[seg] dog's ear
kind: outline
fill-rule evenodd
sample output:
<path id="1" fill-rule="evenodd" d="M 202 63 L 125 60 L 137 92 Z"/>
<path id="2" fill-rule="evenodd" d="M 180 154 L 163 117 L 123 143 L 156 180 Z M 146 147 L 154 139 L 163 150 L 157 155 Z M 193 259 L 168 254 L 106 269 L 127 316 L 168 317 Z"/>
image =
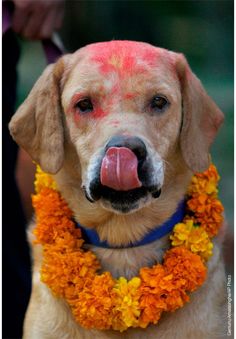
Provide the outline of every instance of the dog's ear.
<path id="1" fill-rule="evenodd" d="M 49 65 L 45 70 L 34 86 L 27 98 L 19 108 L 11 120 L 9 126 L 10 132 L 13 138 L 21 147 L 27 151 L 34 161 L 39 164 L 43 170 L 49 173 L 55 173 L 61 168 L 64 157 L 64 136 L 60 95 L 60 82 L 64 69 L 64 62 L 62 57 L 56 64 Z"/>
<path id="2" fill-rule="evenodd" d="M 207 169 L 210 161 L 209 156 L 209 148 L 218 130 L 224 119 L 224 115 L 209 96 L 207 94 L 198 78 L 192 72 L 185 58 L 182 54 L 177 54 L 176 62 L 175 65 L 181 86 L 183 118 L 180 140 L 181 149 L 186 165 L 194 172 L 201 172 Z"/>

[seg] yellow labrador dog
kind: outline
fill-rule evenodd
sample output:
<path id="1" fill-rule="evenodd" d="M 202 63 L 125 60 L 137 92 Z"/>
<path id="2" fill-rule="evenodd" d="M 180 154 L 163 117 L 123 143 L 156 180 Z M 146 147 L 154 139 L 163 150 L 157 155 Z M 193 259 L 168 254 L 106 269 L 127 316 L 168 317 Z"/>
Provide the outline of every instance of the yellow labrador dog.
<path id="1" fill-rule="evenodd" d="M 207 169 L 209 164 L 209 148 L 223 119 L 223 114 L 207 94 L 189 66 L 183 55 L 152 46 L 146 43 L 126 41 L 112 41 L 88 45 L 73 54 L 64 55 L 57 63 L 48 66 L 10 122 L 10 130 L 13 137 L 45 171 L 52 174 L 63 196 L 72 210 L 76 221 L 88 229 L 92 228 L 96 230 L 99 240 L 107 244 L 106 248 L 93 244 L 91 248 L 101 261 L 102 269 L 110 271 L 114 277 L 123 276 L 127 278 L 137 275 L 141 267 L 150 266 L 163 260 L 163 250 L 169 247 L 169 234 L 140 246 L 146 235 L 170 218 L 175 212 L 186 191 L 193 173 Z M 120 338 L 197 339 L 222 337 L 224 325 L 224 268 L 221 256 L 221 241 L 217 239 L 214 249 L 214 254 L 208 265 L 208 278 L 202 287 L 190 297 L 192 301 L 174 313 L 166 314 L 158 324 L 142 329 L 130 329 L 123 333 L 112 331 L 85 330 L 76 323 L 66 303 L 54 297 L 46 285 L 40 282 L 41 252 L 40 245 L 33 246 L 33 289 L 24 327 L 24 339 Z"/>

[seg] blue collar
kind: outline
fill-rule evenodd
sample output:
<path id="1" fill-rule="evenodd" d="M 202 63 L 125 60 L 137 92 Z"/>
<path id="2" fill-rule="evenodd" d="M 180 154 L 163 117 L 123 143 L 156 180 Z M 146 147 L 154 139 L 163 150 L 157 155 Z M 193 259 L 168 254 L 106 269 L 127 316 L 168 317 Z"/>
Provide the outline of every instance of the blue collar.
<path id="1" fill-rule="evenodd" d="M 166 222 L 152 230 L 144 236 L 144 238 L 134 243 L 132 243 L 127 246 L 114 247 L 109 245 L 106 241 L 100 241 L 99 237 L 97 233 L 94 229 L 90 229 L 83 226 L 77 223 L 77 227 L 81 229 L 83 239 L 84 239 L 86 244 L 89 244 L 104 248 L 125 248 L 141 246 L 146 245 L 155 241 L 163 237 L 172 231 L 175 225 L 183 220 L 185 213 L 186 200 L 182 200 L 179 204 L 177 209 L 175 212 Z"/>

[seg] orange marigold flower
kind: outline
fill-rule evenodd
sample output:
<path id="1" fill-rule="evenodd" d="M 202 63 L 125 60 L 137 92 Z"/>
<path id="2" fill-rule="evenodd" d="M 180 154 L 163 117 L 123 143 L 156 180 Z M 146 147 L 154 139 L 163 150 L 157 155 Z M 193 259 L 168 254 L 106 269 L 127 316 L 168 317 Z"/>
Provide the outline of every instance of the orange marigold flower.
<path id="1" fill-rule="evenodd" d="M 61 198 L 59 193 L 49 188 L 44 188 L 38 194 L 33 196 L 32 199 L 36 214 L 36 218 L 37 228 L 33 231 L 36 236 L 37 242 L 44 244 L 48 243 L 52 243 L 62 234 L 66 231 L 71 231 L 77 238 L 81 238 L 81 232 L 79 229 L 75 229 L 73 221 L 71 220 L 72 216 L 72 213 L 65 201 Z"/>
<path id="2" fill-rule="evenodd" d="M 180 280 L 183 282 L 186 290 L 191 292 L 195 290 L 199 286 L 201 286 L 204 281 L 206 277 L 206 268 L 201 259 L 200 256 L 193 253 L 183 246 L 179 246 L 171 249 L 167 251 L 164 257 L 164 263 L 163 265 L 165 269 L 169 274 L 173 274 L 174 278 L 176 282 Z"/>
<path id="3" fill-rule="evenodd" d="M 207 233 L 208 233 L 209 237 L 213 237 L 217 235 L 220 227 L 222 224 L 223 220 L 223 216 L 218 216 L 217 218 L 213 218 L 209 216 L 198 216 L 200 217 L 196 217 L 196 222 L 201 224 L 201 227 L 204 228 Z"/>
<path id="4" fill-rule="evenodd" d="M 152 323 L 156 324 L 159 320 L 163 311 L 167 309 L 166 302 L 165 304 L 165 299 L 161 297 L 162 293 L 162 289 L 160 285 L 161 280 L 165 277 L 165 271 L 162 265 L 157 264 L 151 268 L 142 268 L 140 271 L 140 277 L 142 282 L 140 289 L 140 303 L 141 315 L 139 325 L 144 328 L 148 326 L 151 322 Z"/>
<path id="5" fill-rule="evenodd" d="M 217 185 L 218 182 L 220 178 L 216 168 L 212 163 L 209 168 L 206 171 L 202 173 L 198 173 L 193 176 L 190 187 L 189 186 L 188 194 L 191 195 L 195 193 L 199 193 L 199 194 L 203 193 L 207 193 L 207 194 L 216 196 L 218 192 Z"/>
<path id="6" fill-rule="evenodd" d="M 139 325 L 145 328 L 150 323 L 157 323 L 163 311 L 173 311 L 182 306 L 189 300 L 189 296 L 185 293 L 188 291 L 191 292 L 193 291 L 204 282 L 206 275 L 206 268 L 198 255 L 192 253 L 184 247 L 178 247 L 167 251 L 165 256 L 163 265 L 156 265 L 151 268 L 145 268 L 140 270 L 140 275 L 142 282 L 140 289 L 140 307 L 142 311 Z"/>
<path id="7" fill-rule="evenodd" d="M 209 197 L 202 195 L 198 196 L 188 200 L 187 205 L 190 211 L 195 213 L 192 218 L 195 224 L 199 224 L 203 227 L 210 237 L 214 236 L 217 234 L 220 227 L 223 221 L 223 216 L 222 214 L 224 210 L 222 203 L 218 199 Z"/>
<path id="8" fill-rule="evenodd" d="M 80 250 L 73 250 L 66 248 L 62 247 L 56 243 L 57 244 L 44 245 L 43 261 L 41 271 L 41 280 L 45 283 L 52 289 L 53 293 L 64 298 L 73 286 L 76 296 L 81 291 L 84 286 L 86 279 L 90 278 L 94 278 L 95 273 L 100 267 L 95 255 L 90 252 L 85 252 L 85 253 Z M 86 278 L 85 280 L 80 278 Z"/>
<path id="9" fill-rule="evenodd" d="M 112 277 L 110 273 L 106 272 L 101 275 L 95 275 L 94 278 L 86 283 L 82 291 L 79 293 L 77 301 L 73 303 L 72 308 L 73 313 L 76 319 L 83 327 L 91 329 L 96 328 L 102 330 L 111 328 L 112 323 L 112 319 L 111 315 L 114 304 L 114 300 L 112 298 L 112 290 L 115 284 L 115 281 Z"/>

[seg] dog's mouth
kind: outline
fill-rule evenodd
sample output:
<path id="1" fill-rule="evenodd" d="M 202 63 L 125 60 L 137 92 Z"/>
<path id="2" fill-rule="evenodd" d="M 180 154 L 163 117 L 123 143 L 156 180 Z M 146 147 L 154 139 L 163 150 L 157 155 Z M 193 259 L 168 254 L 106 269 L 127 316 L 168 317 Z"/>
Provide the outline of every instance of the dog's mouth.
<path id="1" fill-rule="evenodd" d="M 141 199 L 143 199 L 144 204 L 150 196 L 154 198 L 158 198 L 161 193 L 161 189 L 156 187 L 144 187 L 144 186 L 126 191 L 118 191 L 108 187 L 102 185 L 100 180 L 94 180 L 90 186 L 90 195 L 85 191 L 86 196 L 89 201 L 94 202 L 102 198 L 105 202 L 109 202 L 112 209 L 122 213 L 128 213 L 139 208 L 139 204 Z"/>
<path id="2" fill-rule="evenodd" d="M 101 199 L 105 207 L 121 213 L 128 213 L 139 208 L 142 200 L 142 205 L 154 198 L 158 198 L 161 193 L 161 186 L 155 178 L 155 171 L 145 146 L 143 142 L 136 140 L 128 143 L 126 138 L 126 145 L 130 147 L 125 147 L 121 144 L 113 146 L 111 143 L 105 148 L 104 153 L 101 160 L 98 162 L 97 167 L 94 171 L 95 174 L 89 184 L 89 187 L 84 187 L 85 195 L 89 201 L 94 202 Z"/>

